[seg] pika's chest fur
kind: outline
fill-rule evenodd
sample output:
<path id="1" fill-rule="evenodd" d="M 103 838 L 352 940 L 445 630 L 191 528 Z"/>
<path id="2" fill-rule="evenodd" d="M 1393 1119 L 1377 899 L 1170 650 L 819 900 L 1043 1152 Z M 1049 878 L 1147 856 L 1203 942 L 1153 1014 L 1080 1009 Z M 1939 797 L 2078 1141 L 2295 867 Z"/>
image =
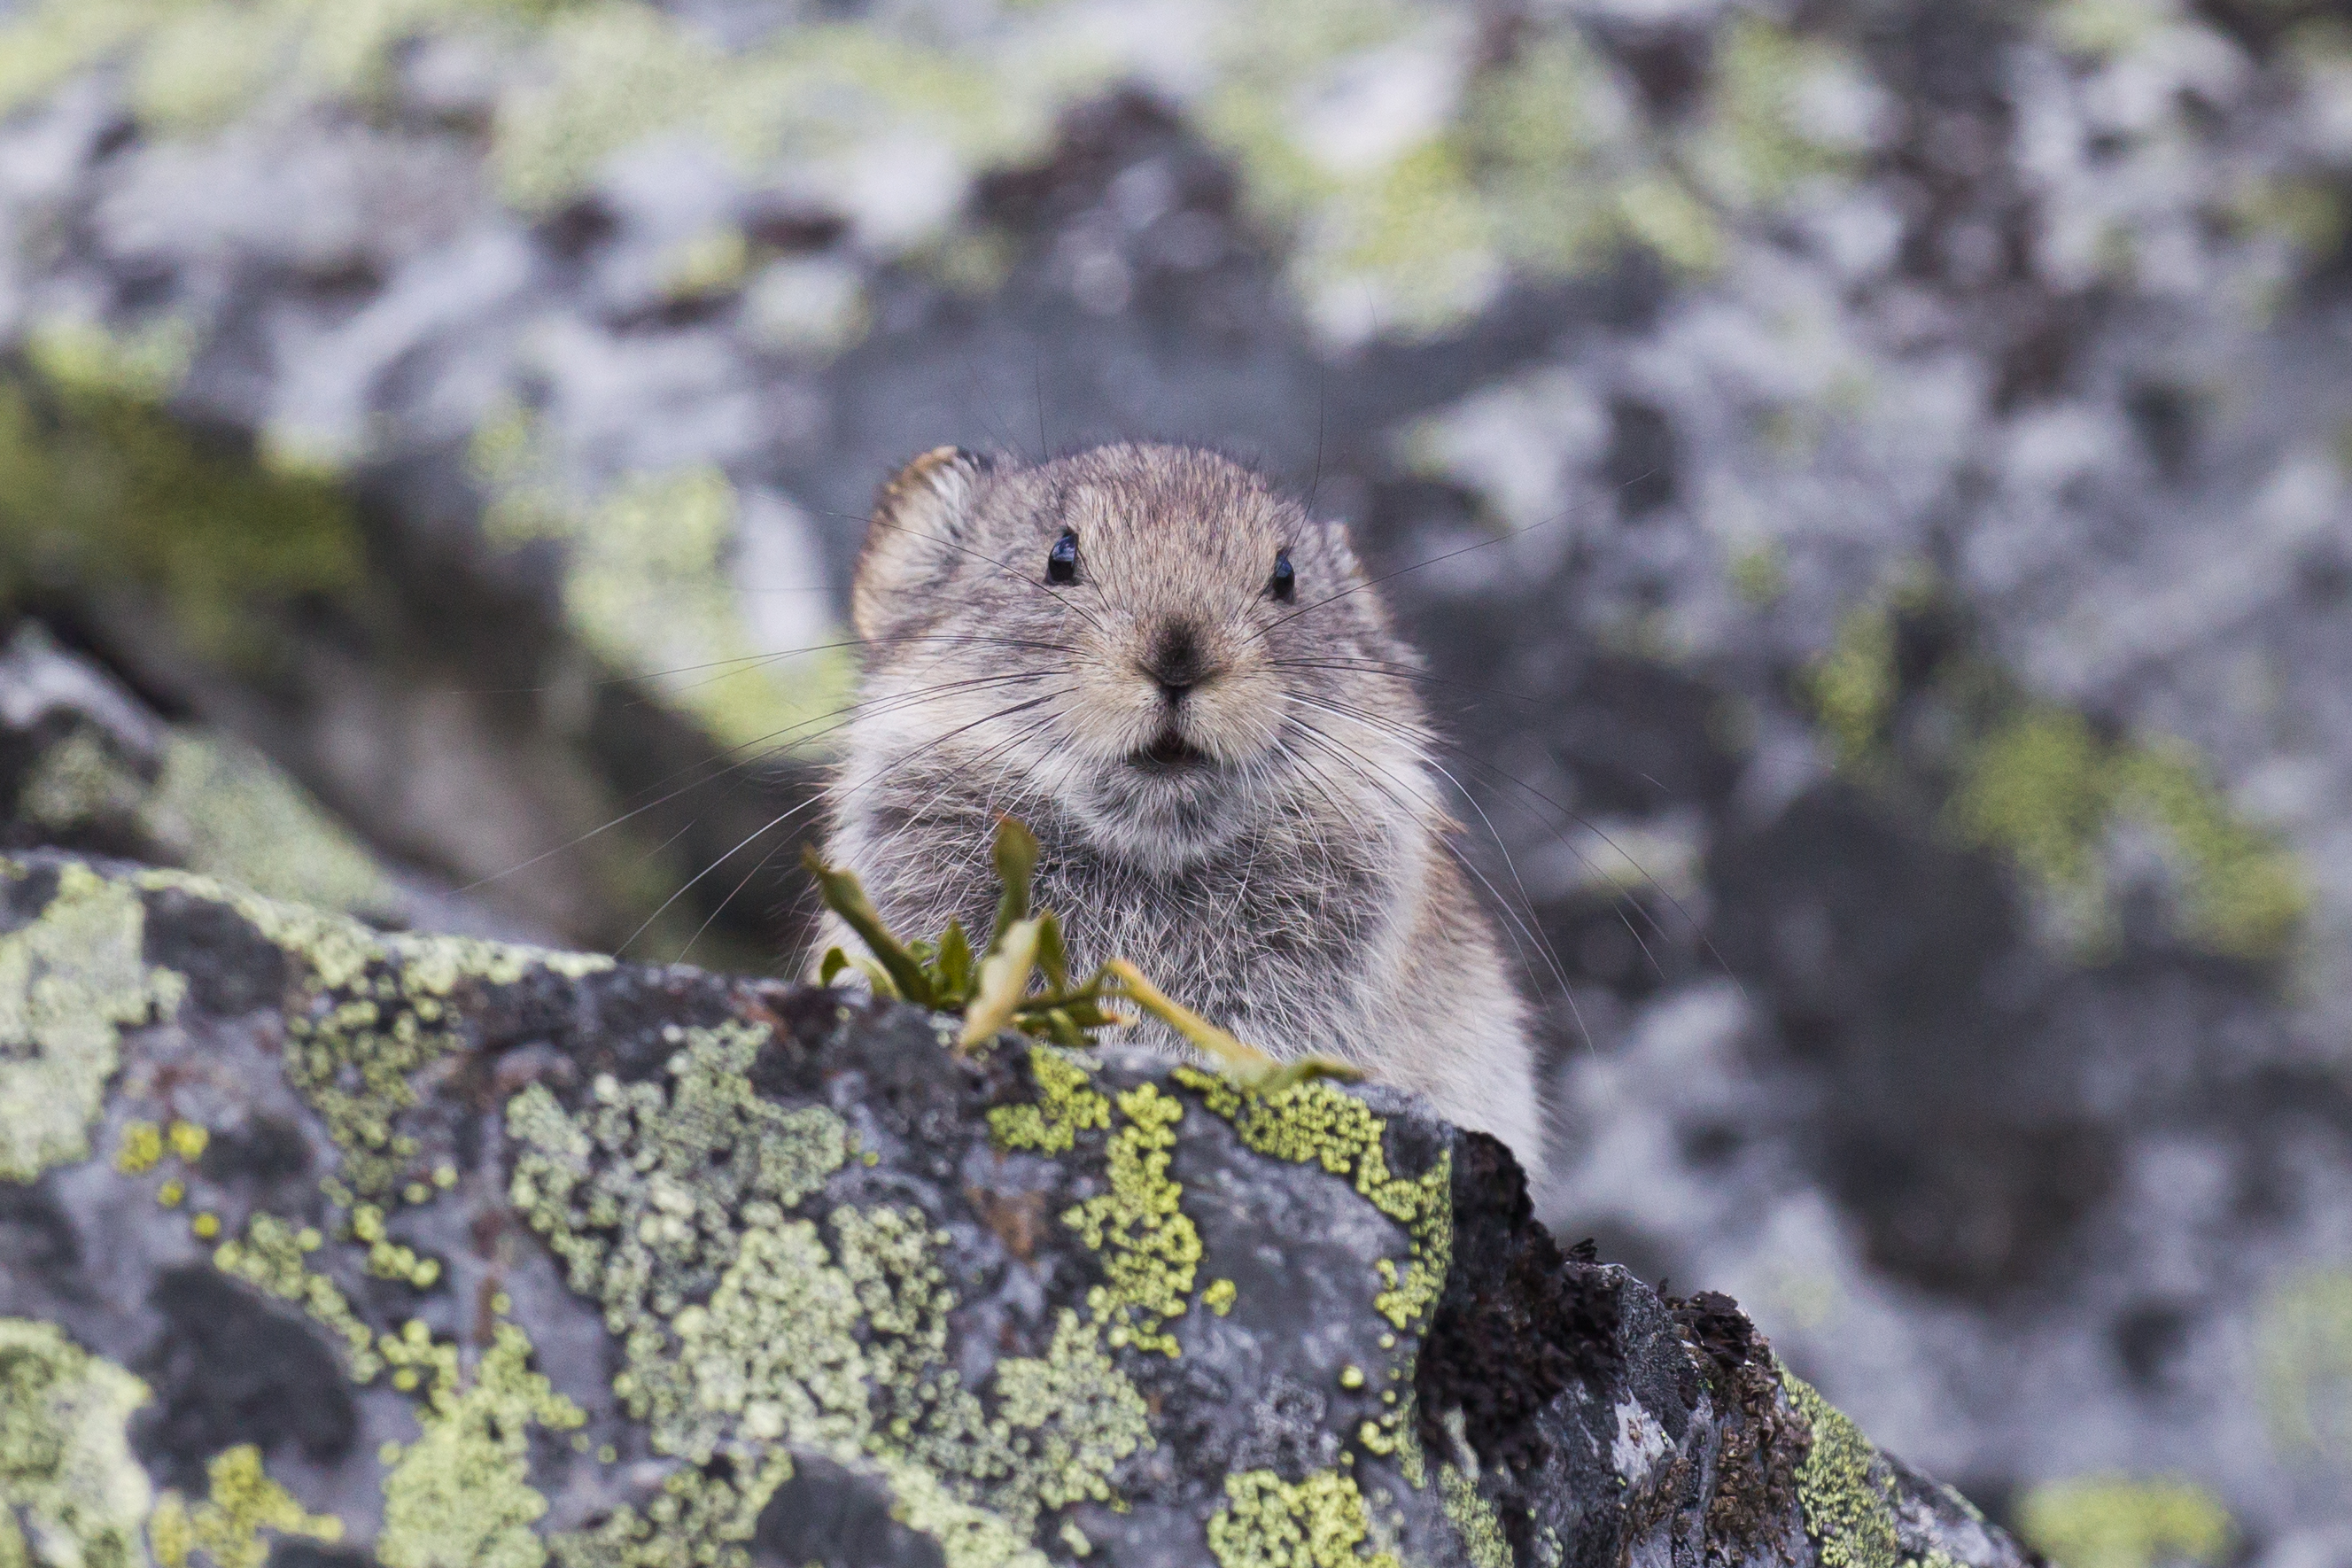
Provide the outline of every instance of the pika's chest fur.
<path id="1" fill-rule="evenodd" d="M 1411 877 L 1411 854 L 1382 834 L 1304 837 L 1277 826 L 1247 832 L 1212 858 L 1178 871 L 1148 873 L 1105 856 L 1048 803 L 1030 800 L 1015 811 L 1039 837 L 1042 854 L 1032 893 L 1036 906 L 1055 910 L 1078 973 L 1115 957 L 1134 963 L 1174 998 L 1275 1056 L 1360 1054 L 1388 955 L 1398 939 L 1402 879 Z M 832 850 L 863 879 L 887 924 L 904 932 L 937 932 L 955 919 L 979 942 L 993 919 L 999 891 L 986 852 L 995 816 L 978 803 L 933 797 L 924 810 L 908 811 L 887 803 L 837 821 Z M 1129 1033 L 1138 1043 L 1180 1049 L 1174 1032 L 1147 1019 Z"/>

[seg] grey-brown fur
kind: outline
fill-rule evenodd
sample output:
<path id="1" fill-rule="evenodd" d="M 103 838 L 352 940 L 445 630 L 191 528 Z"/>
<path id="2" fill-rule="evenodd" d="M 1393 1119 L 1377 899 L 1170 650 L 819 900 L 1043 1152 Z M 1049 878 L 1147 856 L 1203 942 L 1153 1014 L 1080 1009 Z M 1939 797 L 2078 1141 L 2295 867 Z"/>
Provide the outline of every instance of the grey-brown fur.
<path id="1" fill-rule="evenodd" d="M 1112 446 L 1032 467 L 990 464 L 947 447 L 918 458 L 883 491 L 856 576 L 854 617 L 871 652 L 833 791 L 829 855 L 859 875 L 893 928 L 929 935 L 954 918 L 984 931 L 996 897 L 988 848 L 1000 813 L 1021 818 L 1042 840 L 1037 900 L 1061 913 L 1076 965 L 1125 956 L 1181 1002 L 1275 1056 L 1336 1055 L 1426 1095 L 1453 1121 L 1495 1132 L 1538 1170 L 1542 1141 L 1524 1005 L 1448 846 L 1423 710 L 1409 678 L 1419 660 L 1394 635 L 1339 524 L 1316 521 L 1254 473 L 1216 455 L 1170 446 Z M 1076 535 L 1076 581 L 1049 583 L 1048 553 L 1066 529 Z M 1205 757 L 1151 763 L 1144 754 L 1172 733 Z M 1280 550 L 1297 572 L 1294 600 L 1279 603 L 1268 585 Z M 1135 1037 L 1175 1051 L 1173 1033 L 1147 1021 Z M 834 922 L 820 945 L 851 940 Z"/>

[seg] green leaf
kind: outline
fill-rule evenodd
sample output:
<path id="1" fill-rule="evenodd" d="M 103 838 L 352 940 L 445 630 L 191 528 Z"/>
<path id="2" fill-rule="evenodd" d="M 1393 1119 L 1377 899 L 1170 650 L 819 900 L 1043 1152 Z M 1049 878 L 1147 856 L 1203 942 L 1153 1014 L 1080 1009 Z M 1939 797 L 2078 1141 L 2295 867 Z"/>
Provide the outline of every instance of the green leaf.
<path id="1" fill-rule="evenodd" d="M 1197 1048 L 1215 1058 L 1236 1081 L 1254 1086 L 1279 1069 L 1283 1064 L 1258 1048 L 1252 1047 L 1164 994 L 1129 962 L 1114 959 L 1104 966 L 1121 987 L 1119 993 L 1170 1026 Z"/>
<path id="2" fill-rule="evenodd" d="M 824 904 L 844 921 L 863 942 L 889 977 L 896 995 L 923 1007 L 936 1005 L 936 988 L 919 963 L 884 924 L 855 873 L 829 866 L 812 846 L 803 850 L 803 864 L 817 881 Z"/>
<path id="3" fill-rule="evenodd" d="M 1298 1085 L 1319 1078 L 1345 1081 L 1360 1081 L 1366 1075 L 1361 1068 L 1336 1058 L 1311 1056 L 1286 1062 L 1270 1069 L 1238 1069 L 1229 1073 L 1235 1080 L 1263 1098 L 1272 1099 Z"/>
<path id="4" fill-rule="evenodd" d="M 1059 993 L 1068 989 L 1068 960 L 1058 920 L 1051 910 L 1039 913 L 1038 964 L 1045 976 L 1049 993 Z"/>
<path id="5" fill-rule="evenodd" d="M 1000 902 L 987 951 L 992 956 L 999 949 L 1011 931 L 1030 916 L 1032 885 L 1039 854 L 1038 839 L 1022 824 L 1009 816 L 999 818 L 992 857 L 1002 889 Z"/>
<path id="6" fill-rule="evenodd" d="M 939 987 L 939 1005 L 944 1009 L 959 1008 L 970 1003 L 974 979 L 974 955 L 960 921 L 951 921 L 937 945 L 936 969 Z"/>
<path id="7" fill-rule="evenodd" d="M 1037 951 L 1039 921 L 1023 919 L 1002 933 L 1002 940 L 982 963 L 978 989 L 965 1012 L 965 1024 L 959 1038 L 959 1047 L 966 1049 L 990 1038 L 1009 1026 L 1025 1000 Z"/>
<path id="8" fill-rule="evenodd" d="M 866 977 L 873 994 L 878 998 L 897 1000 L 903 999 L 887 972 L 873 959 L 862 954 L 847 954 L 847 963 Z"/>
<path id="9" fill-rule="evenodd" d="M 820 964 L 819 973 L 820 984 L 828 987 L 832 986 L 835 980 L 843 971 L 850 966 L 850 961 L 842 948 L 835 946 L 827 950 Z"/>

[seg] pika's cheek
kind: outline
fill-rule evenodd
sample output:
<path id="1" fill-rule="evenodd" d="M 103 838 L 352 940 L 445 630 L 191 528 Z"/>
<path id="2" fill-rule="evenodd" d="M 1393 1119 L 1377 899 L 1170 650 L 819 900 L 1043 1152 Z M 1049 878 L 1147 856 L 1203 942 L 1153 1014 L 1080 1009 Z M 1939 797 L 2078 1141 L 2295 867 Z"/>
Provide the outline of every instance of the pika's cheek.
<path id="1" fill-rule="evenodd" d="M 1191 699 L 1192 709 L 1187 727 L 1188 738 L 1225 763 L 1251 760 L 1271 750 L 1278 739 L 1287 700 L 1278 681 L 1258 677 L 1244 677 L 1212 685 Z"/>
<path id="2" fill-rule="evenodd" d="M 1120 757 L 1148 742 L 1160 727 L 1156 699 L 1150 689 L 1129 673 L 1097 667 L 1079 668 L 1074 675 L 1073 689 L 1065 704 L 1065 730 L 1070 741 L 1086 752 L 1103 757 Z"/>

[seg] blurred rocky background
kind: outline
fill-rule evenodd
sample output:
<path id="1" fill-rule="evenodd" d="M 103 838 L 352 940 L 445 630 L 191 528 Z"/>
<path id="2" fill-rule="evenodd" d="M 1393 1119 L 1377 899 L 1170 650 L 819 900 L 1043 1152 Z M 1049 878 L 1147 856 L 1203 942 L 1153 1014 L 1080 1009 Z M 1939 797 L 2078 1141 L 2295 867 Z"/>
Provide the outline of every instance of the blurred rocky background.
<path id="1" fill-rule="evenodd" d="M 1794 1372 L 2070 1568 L 2352 1564 L 2352 7 L 2310 0 L 1570 0 L 1454 6 L 1394 0 L 0 0 L 0 589 L 15 625 L 0 676 L 0 761 L 12 837 L 201 868 L 377 921 L 778 971 L 809 908 L 793 847 L 856 664 L 840 614 L 866 501 L 896 462 L 943 441 L 1030 455 L 1121 435 L 1200 439 L 1253 458 L 1351 523 L 1433 668 L 1472 842 L 1544 1002 L 1562 1114 L 1545 1216 L 1654 1282 L 1737 1296 Z"/>

